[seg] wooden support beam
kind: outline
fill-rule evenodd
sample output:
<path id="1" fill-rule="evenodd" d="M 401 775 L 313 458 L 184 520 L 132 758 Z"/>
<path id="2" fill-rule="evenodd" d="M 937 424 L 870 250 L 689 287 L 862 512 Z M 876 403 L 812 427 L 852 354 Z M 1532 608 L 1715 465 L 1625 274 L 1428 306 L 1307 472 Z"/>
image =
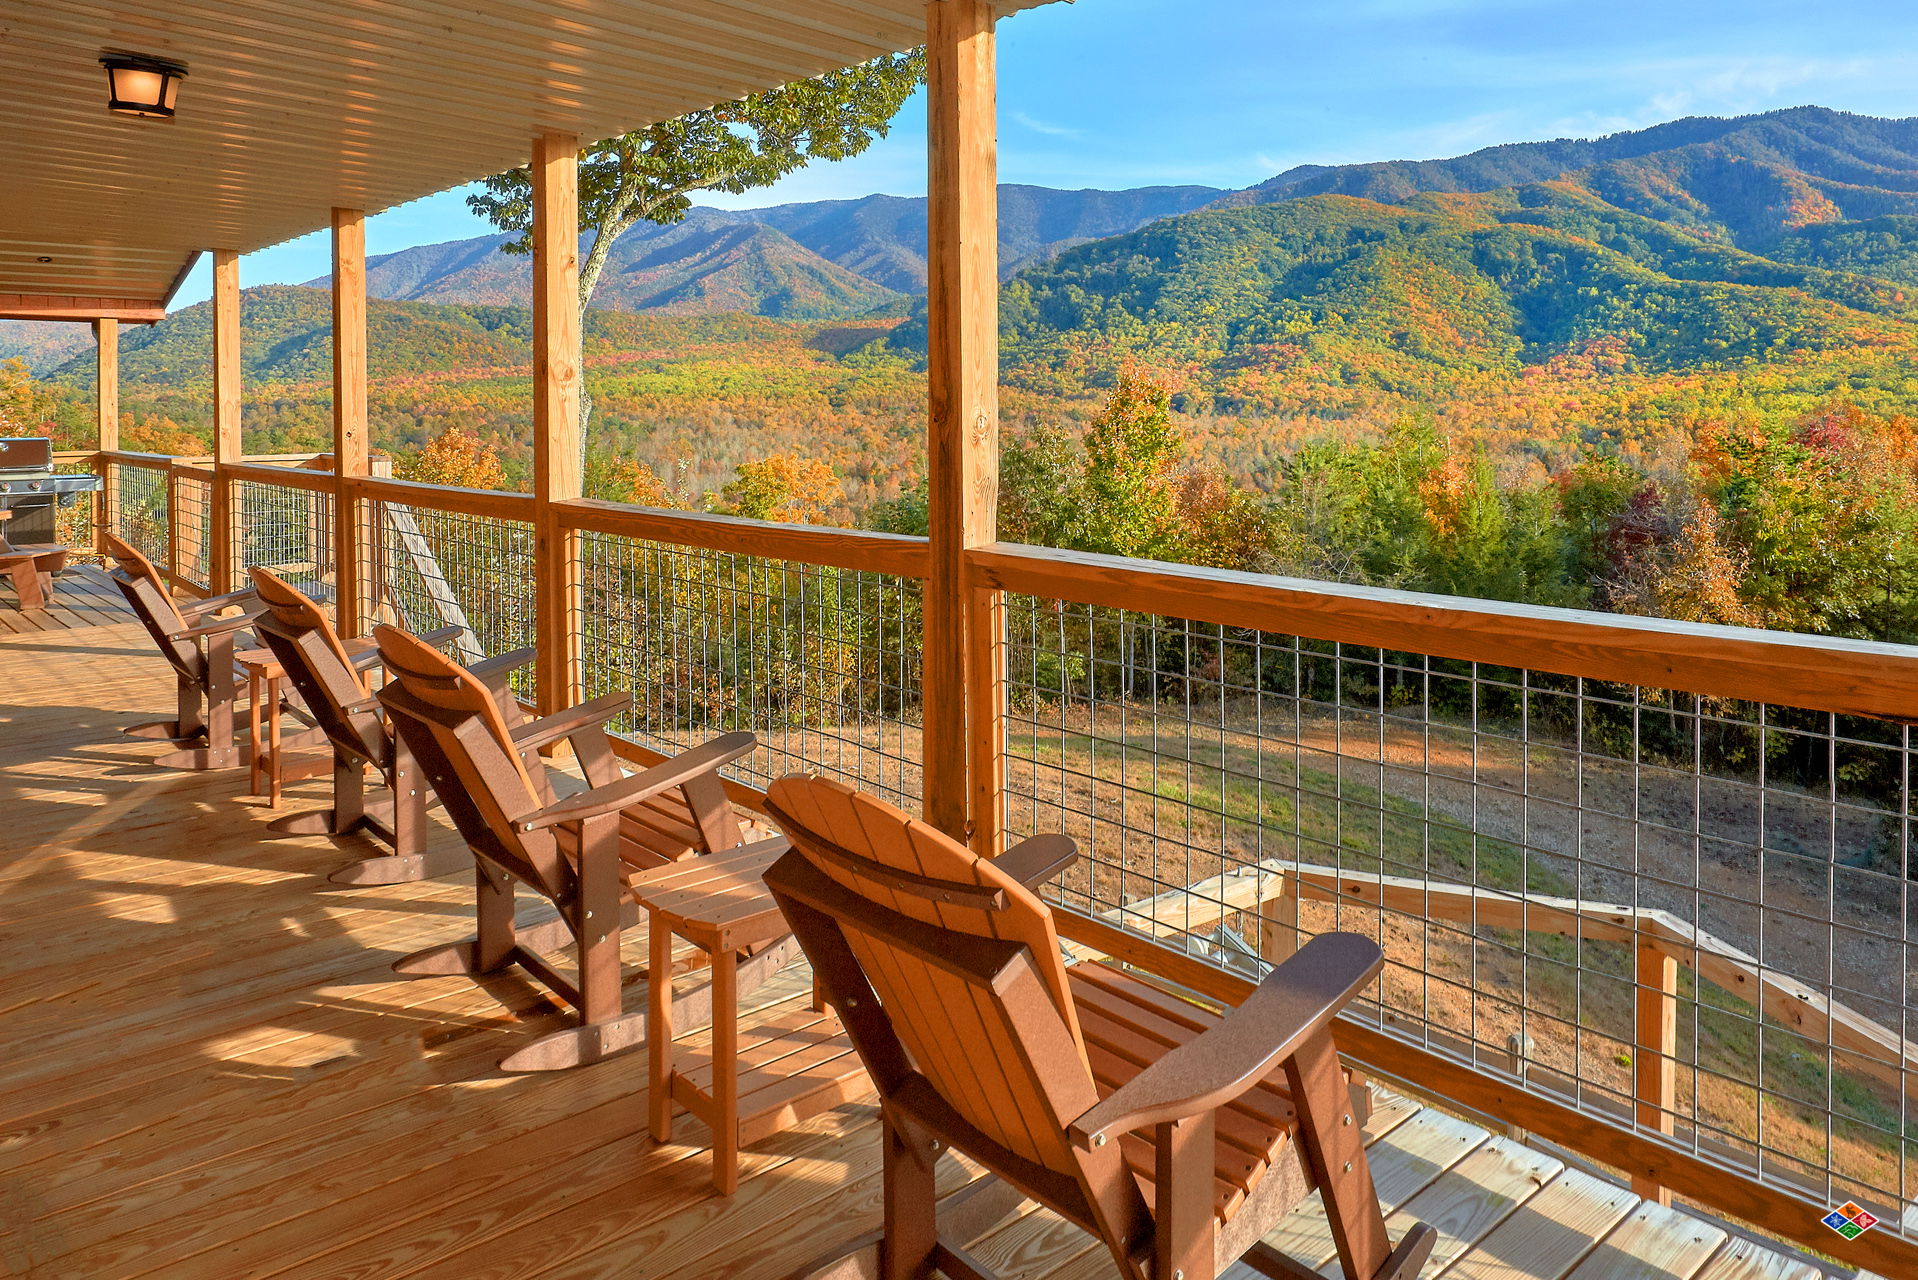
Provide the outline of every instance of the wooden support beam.
<path id="1" fill-rule="evenodd" d="M 239 254 L 231 249 L 213 251 L 213 392 L 214 424 L 213 455 L 215 467 L 242 460 L 241 432 L 240 309 Z M 231 484 L 216 478 L 211 517 L 212 566 L 210 584 L 215 595 L 234 590 L 235 532 Z"/>
<path id="2" fill-rule="evenodd" d="M 363 211 L 337 208 L 332 211 L 333 247 L 332 293 L 334 338 L 333 447 L 335 477 L 332 539 L 336 569 L 335 596 L 336 625 L 341 634 L 354 637 L 362 630 L 360 508 L 347 481 L 368 475 L 370 455 L 367 409 L 368 364 L 367 349 L 365 217 Z"/>
<path id="3" fill-rule="evenodd" d="M 0 319 L 63 321 L 88 321 L 111 319 L 119 322 L 152 324 L 164 319 L 166 314 L 164 301 L 111 297 L 76 296 L 0 293 Z"/>
<path id="4" fill-rule="evenodd" d="M 582 351 L 578 283 L 578 139 L 570 134 L 545 134 L 534 140 L 531 168 L 533 192 L 533 278 L 535 555 L 539 706 L 551 713 L 580 700 L 580 603 L 579 534 L 564 525 L 553 504 L 583 496 L 580 408 Z"/>
<path id="5" fill-rule="evenodd" d="M 927 11 L 928 155 L 928 445 L 930 561 L 925 593 L 924 692 L 924 817 L 934 825 L 990 854 L 998 849 L 998 772 L 1003 755 L 992 737 L 1001 724 L 992 702 L 1003 695 L 1003 647 L 993 629 L 1002 626 L 1002 608 L 993 598 L 971 599 L 966 576 L 965 551 L 995 539 L 998 473 L 997 224 L 995 61 L 992 5 L 986 0 L 930 0 Z"/>
<path id="6" fill-rule="evenodd" d="M 120 414 L 119 407 L 119 320 L 103 317 L 92 324 L 96 345 L 97 386 L 96 395 L 97 425 L 97 449 L 104 451 L 117 451 L 119 447 Z"/>
<path id="7" fill-rule="evenodd" d="M 96 340 L 96 372 L 97 449 L 103 452 L 118 450 L 120 446 L 119 371 L 119 319 L 102 318 L 94 321 L 93 330 Z M 105 546 L 102 536 L 116 508 L 117 469 L 103 458 L 98 467 L 103 486 L 94 495 L 94 551 L 103 555 Z"/>

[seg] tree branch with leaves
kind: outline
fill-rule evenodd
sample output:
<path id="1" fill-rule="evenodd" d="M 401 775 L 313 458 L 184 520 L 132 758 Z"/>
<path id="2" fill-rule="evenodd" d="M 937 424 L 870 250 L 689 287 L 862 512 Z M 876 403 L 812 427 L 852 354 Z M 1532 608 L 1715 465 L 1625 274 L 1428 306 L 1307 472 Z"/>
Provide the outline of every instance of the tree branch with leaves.
<path id="1" fill-rule="evenodd" d="M 773 183 L 816 160 L 835 161 L 859 155 L 889 131 L 892 120 L 925 76 L 922 50 L 887 56 L 721 104 L 588 146 L 580 153 L 578 185 L 582 226 L 594 235 L 579 272 L 580 307 L 585 312 L 619 238 L 644 220 L 668 226 L 685 218 L 696 192 L 740 193 Z M 530 171 L 522 167 L 484 180 L 484 190 L 467 198 L 470 208 L 516 238 L 503 245 L 505 252 L 523 254 L 531 250 L 532 189 Z M 582 395 L 582 427 L 590 414 L 591 398 Z"/>

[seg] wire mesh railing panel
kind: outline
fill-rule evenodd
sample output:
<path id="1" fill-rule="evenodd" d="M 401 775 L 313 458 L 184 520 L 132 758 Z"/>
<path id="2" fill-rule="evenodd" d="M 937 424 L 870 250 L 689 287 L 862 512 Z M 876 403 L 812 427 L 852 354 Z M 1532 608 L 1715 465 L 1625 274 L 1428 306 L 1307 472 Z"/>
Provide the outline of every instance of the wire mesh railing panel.
<path id="1" fill-rule="evenodd" d="M 1317 932 L 1354 929 L 1381 942 L 1388 965 L 1361 1012 L 1403 1039 L 1501 1071 L 1522 1070 L 1530 1087 L 1803 1192 L 1813 1219 L 1850 1198 L 1871 1207 L 1893 1231 L 1918 1186 L 1918 1055 L 1913 1001 L 1914 743 L 1910 726 L 1246 631 L 1058 600 L 1011 597 L 1006 644 L 1010 686 L 1004 815 L 1010 835 L 1067 831 L 1086 855 L 1053 891 L 1063 904 L 1151 929 L 1216 962 L 1256 976 Z M 1676 1036 L 1651 1042 L 1641 1032 L 1675 1010 Z"/>
<path id="2" fill-rule="evenodd" d="M 533 525 L 529 522 L 427 508 L 384 499 L 367 502 L 369 557 L 367 592 L 372 617 L 423 635 L 452 625 L 463 633 L 445 649 L 467 663 L 536 644 L 537 637 Z M 530 662 L 513 674 L 512 687 L 522 698 L 531 699 L 536 691 L 535 667 Z"/>
<path id="3" fill-rule="evenodd" d="M 251 479 L 234 478 L 231 482 L 233 561 L 237 587 L 248 585 L 243 576 L 246 569 L 261 566 L 274 572 L 314 599 L 331 603 L 338 582 L 333 493 Z"/>
<path id="4" fill-rule="evenodd" d="M 204 590 L 210 590 L 212 583 L 212 525 L 214 485 L 211 476 L 179 472 L 174 474 L 170 508 L 176 572 L 179 578 Z"/>
<path id="5" fill-rule="evenodd" d="M 73 495 L 58 505 L 55 516 L 56 541 L 69 548 L 75 555 L 85 556 L 90 554 L 95 546 L 95 493 Z M 99 473 L 96 465 L 86 461 L 55 462 L 53 469 L 57 475 L 93 475 Z"/>
<path id="6" fill-rule="evenodd" d="M 920 698 L 921 585 L 917 579 L 654 542 L 625 535 L 582 533 L 584 611 L 579 621 L 587 695 L 633 693 L 636 707 L 613 727 L 630 740 L 665 754 L 682 750 L 722 731 L 750 730 L 762 746 L 732 770 L 738 780 L 759 788 L 798 769 L 835 776 L 917 812 L 922 792 Z"/>
<path id="7" fill-rule="evenodd" d="M 115 462 L 109 464 L 110 501 L 107 522 L 110 530 L 140 551 L 163 570 L 169 561 L 171 534 L 167 469 L 129 465 Z"/>

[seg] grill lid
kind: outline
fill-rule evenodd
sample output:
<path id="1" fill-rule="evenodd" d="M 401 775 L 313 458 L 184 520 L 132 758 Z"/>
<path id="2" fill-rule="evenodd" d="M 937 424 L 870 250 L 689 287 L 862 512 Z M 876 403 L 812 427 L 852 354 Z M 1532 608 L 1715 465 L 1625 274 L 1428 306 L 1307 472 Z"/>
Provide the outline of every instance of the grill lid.
<path id="1" fill-rule="evenodd" d="M 0 438 L 0 474 L 13 473 L 46 474 L 52 472 L 52 451 L 50 438 Z"/>

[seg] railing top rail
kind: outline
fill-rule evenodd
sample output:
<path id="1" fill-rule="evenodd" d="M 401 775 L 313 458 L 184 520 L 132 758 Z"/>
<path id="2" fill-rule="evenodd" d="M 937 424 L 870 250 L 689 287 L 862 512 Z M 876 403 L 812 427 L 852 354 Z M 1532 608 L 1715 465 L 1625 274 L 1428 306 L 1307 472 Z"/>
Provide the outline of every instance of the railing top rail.
<path id="1" fill-rule="evenodd" d="M 1695 694 L 1902 720 L 1918 720 L 1918 647 L 1445 596 L 997 543 L 967 553 L 973 585 L 1221 625 Z"/>
<path id="2" fill-rule="evenodd" d="M 924 538 L 815 526 L 783 524 L 725 516 L 654 509 L 618 503 L 581 499 L 554 504 L 565 527 L 746 555 L 918 578 L 927 576 L 928 546 Z"/>
<path id="3" fill-rule="evenodd" d="M 354 477 L 345 482 L 350 491 L 362 498 L 377 498 L 427 509 L 436 509 L 478 516 L 524 521 L 534 518 L 534 499 L 531 494 L 461 488 L 377 477 Z"/>
<path id="4" fill-rule="evenodd" d="M 335 486 L 335 478 L 331 473 L 304 469 L 247 462 L 220 464 L 219 473 L 228 478 L 311 491 L 331 492 Z"/>
<path id="5" fill-rule="evenodd" d="M 211 457 L 187 457 L 164 454 L 138 452 L 122 450 L 109 450 L 100 452 L 98 456 L 103 463 L 108 462 L 131 466 L 166 470 L 181 462 L 211 462 Z"/>

